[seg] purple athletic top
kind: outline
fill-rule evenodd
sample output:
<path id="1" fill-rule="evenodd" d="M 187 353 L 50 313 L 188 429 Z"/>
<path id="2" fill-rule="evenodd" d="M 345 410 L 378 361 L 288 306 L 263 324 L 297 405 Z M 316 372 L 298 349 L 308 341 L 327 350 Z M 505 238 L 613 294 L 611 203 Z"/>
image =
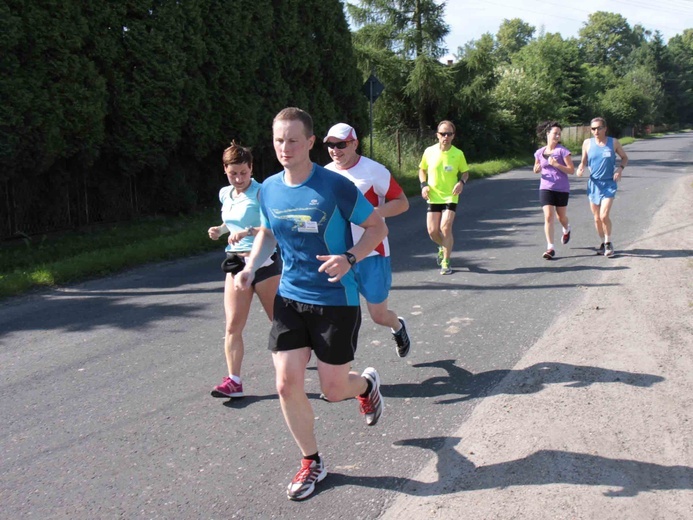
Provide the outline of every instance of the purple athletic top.
<path id="1" fill-rule="evenodd" d="M 539 161 L 541 168 L 541 175 L 540 190 L 549 190 L 561 192 L 570 192 L 570 185 L 568 175 L 562 172 L 548 163 L 548 159 L 542 155 L 547 147 L 543 147 L 535 152 L 535 158 Z M 565 157 L 571 154 L 570 150 L 559 144 L 551 153 L 551 156 L 555 158 L 561 165 L 566 165 Z"/>

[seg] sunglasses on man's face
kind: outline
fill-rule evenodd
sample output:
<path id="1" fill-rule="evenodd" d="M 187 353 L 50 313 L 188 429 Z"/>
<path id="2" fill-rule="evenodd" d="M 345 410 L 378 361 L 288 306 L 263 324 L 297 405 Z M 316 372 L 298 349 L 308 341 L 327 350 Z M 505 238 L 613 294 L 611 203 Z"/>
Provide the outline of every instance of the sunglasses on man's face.
<path id="1" fill-rule="evenodd" d="M 340 142 L 326 142 L 324 143 L 326 147 L 330 149 L 335 148 L 342 150 L 346 148 L 349 143 L 354 142 L 352 141 L 342 141 Z"/>
<path id="2" fill-rule="evenodd" d="M 450 137 L 455 134 L 452 132 L 438 132 L 439 135 L 443 137 Z"/>
<path id="3" fill-rule="evenodd" d="M 599 131 L 603 129 L 605 127 L 601 126 L 597 126 L 599 127 L 591 127 L 591 131 Z"/>

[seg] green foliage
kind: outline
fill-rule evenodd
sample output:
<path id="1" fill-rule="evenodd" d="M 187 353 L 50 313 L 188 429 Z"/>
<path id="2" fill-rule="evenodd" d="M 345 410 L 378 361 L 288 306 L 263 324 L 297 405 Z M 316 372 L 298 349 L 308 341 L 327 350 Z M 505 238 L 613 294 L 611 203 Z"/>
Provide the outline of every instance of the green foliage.
<path id="1" fill-rule="evenodd" d="M 620 70 L 621 65 L 625 63 L 625 60 L 635 47 L 640 43 L 639 36 L 630 26 L 625 18 L 619 14 L 598 11 L 589 15 L 588 21 L 579 31 L 580 43 L 586 62 L 593 65 L 602 65 L 609 66 L 616 70 Z"/>
<path id="2" fill-rule="evenodd" d="M 419 128 L 425 128 L 436 125 L 447 113 L 453 94 L 453 86 L 450 71 L 436 60 L 425 56 L 418 56 L 415 61 L 404 90 L 405 96 L 412 101 L 413 105 L 418 107 L 419 121 Z"/>
<path id="3" fill-rule="evenodd" d="M 82 8 L 81 2 L 67 0 L 44 7 L 31 2 L 4 2 L 0 8 L 0 72 L 0 87 L 2 131 L 0 135 L 0 176 L 14 177 L 23 174 L 45 176 L 49 169 L 59 160 L 77 156 L 82 164 L 93 162 L 104 139 L 103 119 L 106 111 L 106 93 L 105 84 L 87 54 L 90 37 L 89 11 Z"/>
<path id="4" fill-rule="evenodd" d="M 41 2 L 6 0 L 0 3 L 0 221 L 5 236 L 22 231 L 27 234 L 159 213 L 174 215 L 217 203 L 216 196 L 224 181 L 218 159 L 232 138 L 254 149 L 254 174 L 259 180 L 278 169 L 271 141 L 271 119 L 282 108 L 292 104 L 306 109 L 313 115 L 318 136 L 338 120 L 354 125 L 362 139 L 369 134 L 368 103 L 361 90 L 365 78 L 374 71 L 386 88 L 374 107 L 375 134 L 379 136 L 411 131 L 417 141 L 427 140 L 440 119 L 454 120 L 462 150 L 475 161 L 524 152 L 534 145 L 533 129 L 539 119 L 557 119 L 566 124 L 582 124 L 598 114 L 609 118 L 611 129 L 655 123 L 693 124 L 693 28 L 663 44 L 662 37 L 609 12 L 593 13 L 575 41 L 548 33 L 534 37 L 535 28 L 518 19 L 504 20 L 495 36 L 488 34 L 458 50 L 458 63 L 446 67 L 437 61 L 446 51 L 442 44 L 449 29 L 444 18 L 446 2 L 430 0 L 365 0 L 345 5 L 356 30 L 351 33 L 341 0 L 126 0 L 72 0 Z"/>
<path id="5" fill-rule="evenodd" d="M 377 48 L 385 48 L 404 59 L 413 59 L 423 55 L 438 59 L 447 51 L 440 44 L 449 32 L 449 27 L 444 20 L 445 2 L 438 3 L 433 0 L 360 0 L 358 4 L 348 4 L 347 9 L 350 17 L 357 28 L 361 42 Z"/>
<path id="6" fill-rule="evenodd" d="M 367 127 L 367 105 L 342 3 L 338 0 L 192 0 L 185 2 L 162 0 L 32 2 L 10 0 L 0 3 L 0 169 L 3 233 L 36 227 L 61 229 L 82 223 L 157 213 L 178 214 L 215 201 L 222 179 L 218 176 L 221 153 L 233 138 L 254 149 L 256 177 L 260 179 L 278 169 L 271 140 L 271 120 L 285 105 L 301 106 L 313 115 L 319 133 L 338 120 L 347 120 L 361 129 Z M 40 194 L 33 189 L 31 177 L 40 178 Z"/>
<path id="7" fill-rule="evenodd" d="M 364 78 L 374 70 L 382 78 L 386 78 L 386 90 L 377 109 L 377 119 L 392 129 L 410 125 L 415 122 L 421 132 L 436 124 L 437 115 L 446 111 L 444 106 L 440 106 L 442 100 L 447 100 L 451 90 L 445 74 L 436 61 L 447 51 L 440 45 L 450 30 L 443 18 L 445 2 L 439 4 L 432 0 L 360 0 L 359 5 L 347 4 L 348 12 L 357 29 L 354 40 L 360 68 Z M 441 91 L 434 88 L 441 86 L 445 89 Z"/>
<path id="8" fill-rule="evenodd" d="M 500 107 L 512 118 L 514 125 L 522 135 L 531 135 L 538 121 L 552 119 L 567 121 L 574 120 L 577 110 L 572 101 L 580 90 L 581 84 L 577 43 L 573 40 L 563 40 L 558 34 L 546 34 L 530 42 L 514 55 L 510 65 L 501 68 L 502 74 L 494 92 Z"/>
<path id="9" fill-rule="evenodd" d="M 496 35 L 496 56 L 501 61 L 509 63 L 514 55 L 530 42 L 535 32 L 535 27 L 524 22 L 518 18 L 506 19 L 502 22 Z"/>
<path id="10" fill-rule="evenodd" d="M 622 129 L 630 123 L 642 124 L 642 119 L 651 109 L 650 100 L 644 92 L 633 82 L 624 82 L 611 89 L 607 90 L 599 100 L 600 113 L 607 119 L 611 133 L 619 135 Z"/>
<path id="11" fill-rule="evenodd" d="M 667 55 L 666 60 L 668 67 L 663 71 L 665 92 L 668 103 L 667 114 L 670 119 L 682 125 L 693 125 L 693 28 L 685 30 L 682 35 L 678 35 L 669 40 L 667 47 Z"/>

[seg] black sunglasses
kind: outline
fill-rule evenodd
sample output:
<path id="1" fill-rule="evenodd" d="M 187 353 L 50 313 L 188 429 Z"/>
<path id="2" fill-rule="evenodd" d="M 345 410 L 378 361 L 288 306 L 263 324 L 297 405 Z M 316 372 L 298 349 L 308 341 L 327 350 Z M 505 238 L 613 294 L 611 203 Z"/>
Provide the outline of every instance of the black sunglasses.
<path id="1" fill-rule="evenodd" d="M 454 132 L 438 132 L 439 135 L 445 137 L 449 137 L 455 134 L 454 133 Z"/>
<path id="2" fill-rule="evenodd" d="M 598 131 L 603 129 L 605 127 L 601 126 L 597 126 L 599 127 L 591 127 L 591 131 Z"/>
<path id="3" fill-rule="evenodd" d="M 324 143 L 326 147 L 332 149 L 332 148 L 336 148 L 342 150 L 346 148 L 349 143 L 353 142 L 353 140 L 349 141 L 333 142 L 326 142 Z"/>

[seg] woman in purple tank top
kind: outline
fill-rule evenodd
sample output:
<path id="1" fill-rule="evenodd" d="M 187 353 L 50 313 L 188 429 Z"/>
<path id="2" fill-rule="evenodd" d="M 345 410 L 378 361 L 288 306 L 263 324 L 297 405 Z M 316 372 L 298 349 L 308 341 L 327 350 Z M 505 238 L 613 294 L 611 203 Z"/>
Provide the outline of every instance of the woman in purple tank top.
<path id="1" fill-rule="evenodd" d="M 567 214 L 567 209 L 570 187 L 568 175 L 573 174 L 575 170 L 570 150 L 560 144 L 562 127 L 557 121 L 546 121 L 537 126 L 537 136 L 546 139 L 547 144 L 536 151 L 535 156 L 534 172 L 541 175 L 540 190 L 540 201 L 544 216 L 544 229 L 547 242 L 547 248 L 543 255 L 543 259 L 552 260 L 555 256 L 555 247 L 553 241 L 555 219 L 557 217 L 562 226 L 562 244 L 567 244 L 570 239 L 570 226 Z"/>

